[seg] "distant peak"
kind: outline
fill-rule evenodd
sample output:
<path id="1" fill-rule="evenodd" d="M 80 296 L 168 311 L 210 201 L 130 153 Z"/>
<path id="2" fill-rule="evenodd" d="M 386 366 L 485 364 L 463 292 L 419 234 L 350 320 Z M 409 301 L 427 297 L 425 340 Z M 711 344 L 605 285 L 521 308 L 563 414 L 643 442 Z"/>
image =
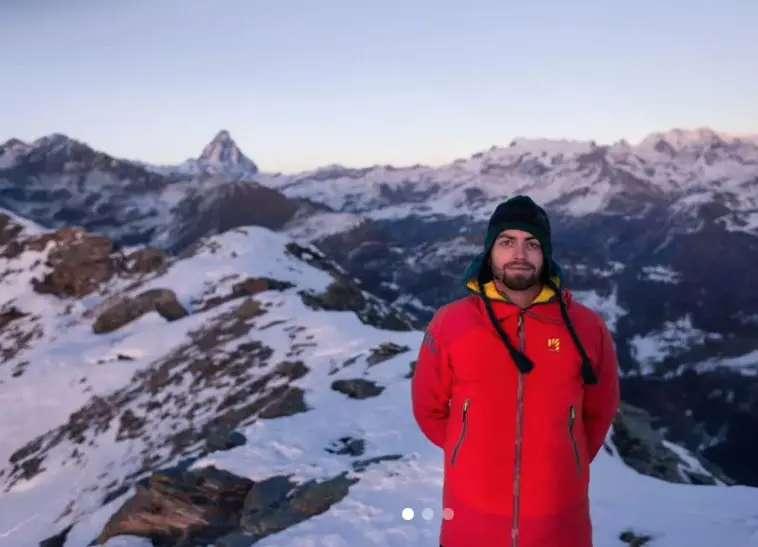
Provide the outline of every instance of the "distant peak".
<path id="1" fill-rule="evenodd" d="M 242 169 L 251 173 L 258 173 L 258 168 L 239 148 L 228 130 L 222 129 L 216 135 L 211 142 L 204 147 L 199 158 L 202 162 L 218 167 L 229 166 Z"/>
<path id="2" fill-rule="evenodd" d="M 730 136 L 723 133 L 719 133 L 708 127 L 697 127 L 692 129 L 680 128 L 674 128 L 667 131 L 658 132 L 654 132 L 648 135 L 641 141 L 640 146 L 645 147 L 649 147 L 660 148 L 663 142 L 676 151 L 689 146 L 699 146 L 725 140 L 731 140 Z"/>
<path id="3" fill-rule="evenodd" d="M 229 131 L 224 129 L 221 129 L 214 138 L 212 142 L 221 142 L 232 141 L 232 139 Z"/>

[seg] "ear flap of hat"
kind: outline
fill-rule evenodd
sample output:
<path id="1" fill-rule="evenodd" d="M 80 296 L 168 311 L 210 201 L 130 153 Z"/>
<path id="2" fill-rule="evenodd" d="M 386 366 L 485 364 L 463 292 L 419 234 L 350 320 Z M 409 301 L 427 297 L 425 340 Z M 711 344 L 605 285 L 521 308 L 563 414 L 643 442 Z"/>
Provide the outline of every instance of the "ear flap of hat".
<path id="1" fill-rule="evenodd" d="M 483 252 L 478 254 L 474 257 L 465 271 L 463 278 L 463 283 L 466 287 L 471 281 L 480 281 L 484 284 L 492 280 L 492 275 L 491 270 L 489 267 L 488 252 Z"/>

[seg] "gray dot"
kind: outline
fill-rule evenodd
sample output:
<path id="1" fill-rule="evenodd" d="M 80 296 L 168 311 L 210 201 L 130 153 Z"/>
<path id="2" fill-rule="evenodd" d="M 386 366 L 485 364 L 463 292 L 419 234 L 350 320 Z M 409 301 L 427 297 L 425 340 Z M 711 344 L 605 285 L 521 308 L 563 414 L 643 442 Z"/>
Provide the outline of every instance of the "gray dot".
<path id="1" fill-rule="evenodd" d="M 453 517 L 454 513 L 453 509 L 449 508 L 445 508 L 443 511 L 443 515 L 442 515 L 444 520 L 451 520 Z"/>
<path id="2" fill-rule="evenodd" d="M 434 513 L 433 509 L 429 508 L 425 508 L 422 512 L 422 518 L 425 520 L 432 520 L 434 517 Z"/>

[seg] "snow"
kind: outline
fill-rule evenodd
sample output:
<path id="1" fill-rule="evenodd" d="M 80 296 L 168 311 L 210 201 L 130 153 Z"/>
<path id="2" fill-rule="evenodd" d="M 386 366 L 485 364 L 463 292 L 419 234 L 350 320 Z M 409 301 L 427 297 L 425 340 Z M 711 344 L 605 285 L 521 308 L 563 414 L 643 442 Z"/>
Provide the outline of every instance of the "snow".
<path id="1" fill-rule="evenodd" d="M 371 465 L 345 499 L 321 515 L 258 543 L 261 547 L 435 546 L 441 519 L 440 493 L 443 467 L 441 451 L 423 437 L 412 418 L 407 372 L 418 351 L 422 333 L 385 331 L 363 324 L 354 313 L 317 311 L 304 306 L 297 290 L 322 290 L 331 281 L 329 275 L 283 252 L 288 238 L 261 228 L 243 228 L 208 239 L 193 256 L 177 261 L 164 275 L 148 277 L 135 291 L 171 287 L 185 305 L 212 294 L 224 294 L 236 281 L 249 276 L 266 276 L 297 284 L 291 291 L 268 291 L 255 296 L 268 311 L 243 337 L 228 340 L 228 350 L 242 342 L 261 339 L 273 350 L 270 364 L 287 359 L 295 343 L 303 350 L 299 357 L 311 371 L 295 383 L 304 390 L 309 412 L 254 423 L 241 429 L 247 440 L 244 446 L 206 456 L 193 466 L 213 465 L 256 479 L 284 472 L 299 480 L 330 477 L 350 468 L 351 457 L 328 454 L 323 448 L 342 436 L 360 437 L 367 443 L 364 458 L 400 454 L 401 459 Z M 64 315 L 63 304 L 51 296 L 34 294 L 28 287 L 30 272 L 38 273 L 44 252 L 1 264 L 21 269 L 1 287 L 27 309 L 35 312 L 44 328 L 44 338 L 16 358 L 32 362 L 22 376 L 11 379 L 8 366 L 2 367 L 0 431 L 2 462 L 14 450 L 35 436 L 66 422 L 70 414 L 95 394 L 105 395 L 133 383 L 133 375 L 188 341 L 188 333 L 239 304 L 235 301 L 170 323 L 151 313 L 111 334 L 95 335 L 85 311 L 102 305 L 103 295 L 91 295 Z M 638 475 L 612 451 L 602 451 L 592 466 L 591 498 L 596 547 L 616 547 L 620 533 L 627 529 L 653 535 L 659 547 L 758 546 L 758 488 L 677 485 Z M 81 465 L 66 460 L 73 447 L 67 440 L 49 451 L 41 475 L 0 494 L 0 547 L 31 547 L 65 527 L 73 516 L 58 518 L 71 502 L 77 520 L 64 547 L 86 547 L 130 493 L 99 507 L 108 484 L 134 471 L 146 442 L 170 435 L 185 417 L 177 406 L 169 419 L 153 423 L 147 437 L 117 442 L 114 427 L 92 438 Z M 377 397 L 354 401 L 329 388 L 333 380 L 357 377 L 371 379 L 386 389 Z M 409 347 L 408 351 L 370 367 L 366 360 L 372 349 L 386 342 Z M 111 538 L 108 547 L 145 547 L 149 544 L 138 537 Z M 220 395 L 216 386 L 193 395 L 200 401 Z M 609 300 L 604 303 L 606 316 L 622 313 Z M 601 300 L 588 292 L 583 300 L 600 306 Z M 114 361 L 118 354 L 130 355 L 134 361 Z M 405 509 L 413 509 L 414 519 L 403 519 Z M 114 293 L 125 289 L 116 282 L 109 287 Z M 179 383 L 167 395 L 187 389 Z M 151 394 L 140 394 L 132 407 Z"/>
<path id="2" fill-rule="evenodd" d="M 677 320 L 665 322 L 662 328 L 657 331 L 644 336 L 636 335 L 629 340 L 629 345 L 632 357 L 639 363 L 641 375 L 655 372 L 656 366 L 671 357 L 675 357 L 693 346 L 702 344 L 709 340 L 719 340 L 721 335 L 713 333 L 708 333 L 695 328 L 692 323 L 691 315 L 685 315 Z"/>
<path id="3" fill-rule="evenodd" d="M 343 436 L 359 436 L 367 440 L 366 458 L 400 452 L 406 455 L 403 459 L 373 466 L 351 490 L 349 496 L 326 513 L 258 543 L 261 547 L 402 546 L 434 545 L 441 521 L 440 492 L 442 477 L 442 454 L 419 433 L 411 416 L 409 386 L 400 376 L 406 371 L 409 357 L 403 356 L 376 366 L 388 389 L 379 397 L 360 401 L 347 400 L 325 388 L 327 378 L 317 374 L 310 379 L 316 412 L 257 423 L 243 430 L 248 440 L 246 445 L 201 459 L 193 467 L 212 465 L 255 479 L 278 473 L 292 474 L 297 481 L 330 477 L 347 468 L 349 457 L 327 455 L 323 449 L 328 440 Z M 601 452 L 592 466 L 591 502 L 596 547 L 616 547 L 620 533 L 628 529 L 653 535 L 661 547 L 710 547 L 721 544 L 737 547 L 754 545 L 758 537 L 758 488 L 675 485 L 640 475 L 624 465 L 620 458 Z M 79 528 L 94 529 L 86 522 L 75 527 L 71 534 L 77 534 Z M 411 508 L 415 517 L 405 521 L 402 513 Z M 83 547 L 84 543 L 69 541 L 64 547 Z M 101 513 L 91 517 L 101 523 L 104 519 Z M 100 513 L 112 512 L 110 506 Z"/>
<path id="4" fill-rule="evenodd" d="M 21 216 L 13 212 L 3 208 L 0 208 L 0 214 L 4 214 L 10 217 L 13 222 L 22 226 L 23 228 L 23 234 L 29 236 L 38 235 L 46 231 L 44 227 Z"/>
<path id="5" fill-rule="evenodd" d="M 356 214 L 346 213 L 323 212 L 300 218 L 293 219 L 285 226 L 282 231 L 294 239 L 313 241 L 338 233 L 344 233 L 357 227 L 365 221 L 365 217 Z"/>
<path id="6" fill-rule="evenodd" d="M 741 211 L 755 210 L 751 191 L 743 185 L 758 176 L 758 147 L 752 140 L 717 134 L 711 130 L 699 129 L 653 133 L 637 145 L 621 141 L 608 146 L 600 146 L 593 142 L 556 139 L 517 138 L 507 147 L 496 146 L 467 158 L 436 166 L 419 166 L 392 168 L 378 166 L 361 169 L 331 166 L 296 174 L 260 174 L 258 180 L 293 197 L 310 199 L 326 204 L 336 211 L 360 213 L 375 219 L 403 218 L 412 214 L 424 217 L 465 215 L 473 219 L 486 220 L 494 203 L 517 193 L 527 193 L 544 205 L 576 217 L 591 213 L 607 214 L 610 201 L 615 195 L 628 196 L 630 189 L 627 180 L 632 180 L 642 203 L 653 197 L 673 196 L 673 210 L 684 210 L 712 197 L 716 188 L 731 195 L 730 208 Z M 658 142 L 668 143 L 673 153 L 656 150 Z M 609 177 L 610 168 L 615 169 L 620 177 Z M 398 192 L 403 198 L 388 198 L 391 192 Z"/>
<path id="7" fill-rule="evenodd" d="M 576 300 L 599 313 L 606 323 L 607 327 L 612 333 L 616 333 L 617 324 L 619 319 L 628 313 L 625 309 L 621 307 L 618 301 L 618 291 L 615 285 L 610 295 L 606 296 L 599 295 L 597 291 L 574 291 L 573 295 Z"/>
<path id="8" fill-rule="evenodd" d="M 674 284 L 679 284 L 682 275 L 667 266 L 661 265 L 653 265 L 651 266 L 646 266 L 642 268 L 642 274 L 640 278 L 655 282 Z"/>

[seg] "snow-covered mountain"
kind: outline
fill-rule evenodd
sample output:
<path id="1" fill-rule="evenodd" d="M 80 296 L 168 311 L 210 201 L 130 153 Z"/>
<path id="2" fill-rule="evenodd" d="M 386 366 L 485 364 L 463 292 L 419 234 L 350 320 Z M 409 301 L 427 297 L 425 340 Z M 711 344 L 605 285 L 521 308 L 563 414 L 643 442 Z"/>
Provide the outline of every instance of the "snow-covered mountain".
<path id="1" fill-rule="evenodd" d="M 635 146 L 623 141 L 608 145 L 599 145 L 592 141 L 533 139 L 516 139 L 506 147 L 497 147 L 442 166 L 416 166 L 404 168 L 381 166 L 359 169 L 334 166 L 294 175 L 260 175 L 259 180 L 293 197 L 300 197 L 323 203 L 338 211 L 360 213 L 379 219 L 465 217 L 471 220 L 485 220 L 491 212 L 493 202 L 517 193 L 527 193 L 554 212 L 577 217 L 591 214 L 641 216 L 654 204 L 673 209 L 683 215 L 696 214 L 698 205 L 714 202 L 725 206 L 724 214 L 719 220 L 732 228 L 758 233 L 758 142 L 748 138 L 731 138 L 707 129 L 693 131 L 675 130 L 651 134 Z"/>
<path id="2" fill-rule="evenodd" d="M 460 274 L 481 244 L 484 220 L 500 199 L 524 191 L 545 204 L 553 220 L 558 258 L 566 267 L 568 282 L 583 299 L 604 312 L 615 333 L 624 376 L 623 391 L 627 400 L 650 411 L 676 441 L 707 455 L 742 483 L 758 485 L 758 446 L 750 440 L 758 424 L 758 402 L 755 398 L 758 341 L 754 333 L 758 318 L 758 289 L 749 274 L 758 260 L 758 138 L 724 135 L 708 129 L 676 130 L 653 133 L 635 145 L 624 141 L 605 146 L 592 142 L 524 138 L 441 166 L 347 168 L 331 166 L 300 174 L 268 174 L 249 166 L 227 132 L 221 131 L 197 160 L 178 166 L 157 166 L 118 159 L 58 134 L 28 144 L 13 140 L 0 147 L 0 204 L 44 226 L 79 225 L 111 237 L 119 248 L 148 243 L 173 253 L 190 253 L 197 239 L 247 225 L 263 226 L 314 245 L 380 297 L 426 319 L 436 307 L 461 293 Z"/>
<path id="3" fill-rule="evenodd" d="M 164 173 L 178 173 L 184 175 L 196 175 L 200 174 L 213 175 L 220 175 L 230 179 L 248 179 L 258 173 L 258 166 L 242 152 L 228 130 L 221 130 L 203 149 L 199 157 L 189 159 L 177 166 L 150 167 Z"/>
<path id="4" fill-rule="evenodd" d="M 416 429 L 410 408 L 409 380 L 422 334 L 403 312 L 367 293 L 318 250 L 261 227 L 238 228 L 201 241 L 181 258 L 170 258 L 157 249 L 141 248 L 113 252 L 108 238 L 70 228 L 49 232 L 6 216 L 0 217 L 0 346 L 4 357 L 0 372 L 0 483 L 0 545 L 85 547 L 97 540 L 110 547 L 180 545 L 288 547 L 299 545 L 359 545 L 404 546 L 435 545 L 440 519 L 441 453 Z M 644 411 L 624 406 L 593 468 L 592 507 L 597 547 L 621 544 L 700 547 L 753 545 L 758 537 L 758 489 L 732 485 L 720 470 L 655 434 Z"/>

